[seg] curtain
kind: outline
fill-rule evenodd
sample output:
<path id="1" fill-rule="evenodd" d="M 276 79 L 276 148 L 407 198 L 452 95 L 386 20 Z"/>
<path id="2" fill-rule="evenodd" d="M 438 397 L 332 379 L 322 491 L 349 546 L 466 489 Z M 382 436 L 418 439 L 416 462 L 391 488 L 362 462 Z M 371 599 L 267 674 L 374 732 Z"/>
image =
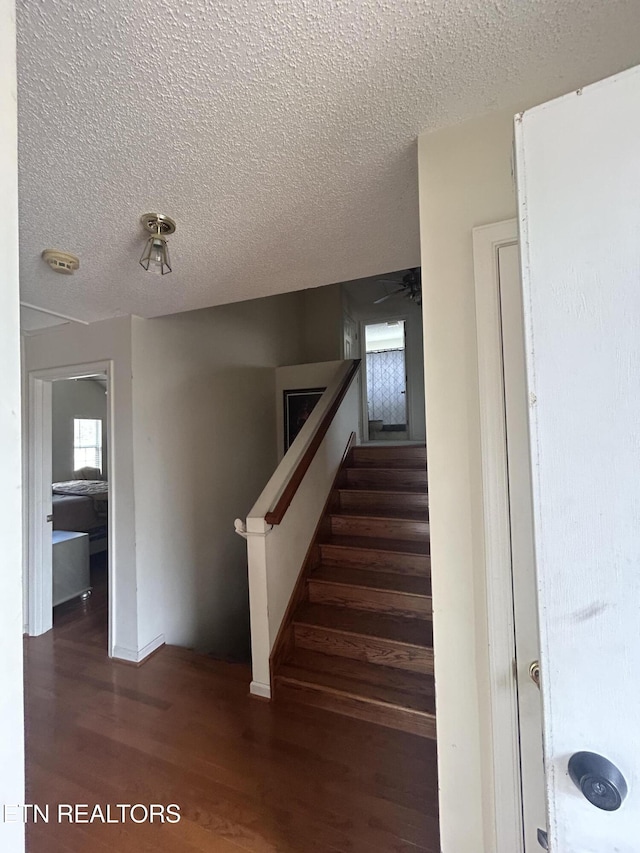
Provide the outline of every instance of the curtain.
<path id="1" fill-rule="evenodd" d="M 405 349 L 397 349 L 366 353 L 368 415 L 370 420 L 382 420 L 385 425 L 404 425 L 406 421 L 406 393 L 405 358 Z"/>

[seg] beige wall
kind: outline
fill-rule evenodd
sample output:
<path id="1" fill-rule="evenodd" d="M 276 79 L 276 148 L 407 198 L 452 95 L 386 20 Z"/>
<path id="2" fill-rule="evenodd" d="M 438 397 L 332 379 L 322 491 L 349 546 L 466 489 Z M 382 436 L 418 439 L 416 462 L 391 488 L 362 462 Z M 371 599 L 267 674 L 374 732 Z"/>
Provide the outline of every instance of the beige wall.
<path id="1" fill-rule="evenodd" d="M 24 382 L 26 387 L 29 371 L 34 371 L 107 361 L 112 363 L 113 419 L 112 425 L 111 460 L 114 479 L 110 497 L 110 521 L 115 532 L 115 591 L 117 602 L 113 641 L 117 655 L 132 659 L 140 647 L 138 629 L 134 492 L 133 483 L 132 380 L 131 343 L 131 317 L 122 317 L 87 325 L 69 324 L 35 335 L 24 338 Z M 25 426 L 24 437 L 26 447 L 27 431 Z"/>
<path id="2" fill-rule="evenodd" d="M 437 699 L 442 849 L 445 853 L 477 853 L 478 849 L 494 850 L 491 821 L 483 822 L 483 815 L 491 815 L 489 772 L 491 753 L 488 725 L 487 633 L 484 579 L 478 389 L 472 239 L 472 227 L 515 217 L 515 194 L 511 166 L 513 110 L 493 114 L 465 124 L 419 137 L 420 206 L 427 422 Z"/>
<path id="3" fill-rule="evenodd" d="M 0 469 L 4 483 L 0 495 L 0 540 L 2 547 L 0 581 L 0 646 L 2 658 L 2 688 L 0 695 L 0 803 L 11 804 L 24 803 L 24 734 L 23 711 L 21 545 L 20 362 L 18 271 L 18 189 L 15 24 L 13 0 L 0 0 L 0 195 L 2 199 L 3 221 L 0 231 L 0 256 L 3 262 L 0 282 L 0 434 Z M 0 822 L 0 849 L 8 853 L 19 853 L 24 850 L 24 825 L 20 822 Z"/>
<path id="4" fill-rule="evenodd" d="M 136 531 L 141 641 L 148 642 L 163 632 L 166 642 L 188 646 L 232 658 L 249 658 L 249 628 L 246 542 L 234 533 L 234 518 L 246 516 L 277 465 L 275 393 L 275 367 L 301 360 L 300 294 L 289 294 L 151 320 L 133 319 L 133 378 Z"/>
<path id="5" fill-rule="evenodd" d="M 84 326 L 69 324 L 24 339 L 25 382 L 29 371 L 110 360 L 113 366 L 113 447 L 115 482 L 111 503 L 116 542 L 117 618 L 114 637 L 115 655 L 134 660 L 161 639 L 239 658 L 248 654 L 246 544 L 233 532 L 234 517 L 245 517 L 277 465 L 275 369 L 279 365 L 306 362 L 313 351 L 320 351 L 321 330 L 330 317 L 334 300 L 318 293 L 310 302 L 302 292 L 151 320 L 126 317 Z M 308 342 L 305 329 L 316 324 Z"/>
<path id="6" fill-rule="evenodd" d="M 335 284 L 328 286 L 306 290 L 298 293 L 302 303 L 302 330 L 305 362 L 319 362 L 340 359 L 342 355 L 342 305 L 341 284 Z"/>
<path id="7" fill-rule="evenodd" d="M 53 482 L 71 479 L 74 471 L 74 454 L 73 450 L 74 434 L 74 418 L 98 419 L 102 420 L 103 466 L 103 473 L 105 477 L 108 469 L 107 426 L 107 400 L 104 386 L 90 380 L 62 380 L 52 383 L 52 476 Z"/>
<path id="8" fill-rule="evenodd" d="M 326 388 L 342 365 L 342 361 L 337 360 L 328 362 L 296 364 L 277 368 L 275 372 L 275 398 L 276 420 L 277 456 L 278 463 L 284 457 L 284 390 L 319 388 Z"/>

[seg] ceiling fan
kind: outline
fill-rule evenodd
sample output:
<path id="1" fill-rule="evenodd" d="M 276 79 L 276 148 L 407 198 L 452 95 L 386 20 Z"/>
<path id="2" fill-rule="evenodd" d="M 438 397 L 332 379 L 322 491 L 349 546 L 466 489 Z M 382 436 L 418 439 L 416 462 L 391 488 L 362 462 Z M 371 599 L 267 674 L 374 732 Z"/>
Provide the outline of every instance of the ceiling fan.
<path id="1" fill-rule="evenodd" d="M 381 297 L 372 304 L 379 304 L 392 297 L 402 295 L 420 305 L 422 296 L 421 289 L 421 270 L 419 267 L 410 269 L 404 274 L 400 280 L 380 279 L 378 283 L 387 284 L 392 284 L 398 286 L 396 290 Z"/>

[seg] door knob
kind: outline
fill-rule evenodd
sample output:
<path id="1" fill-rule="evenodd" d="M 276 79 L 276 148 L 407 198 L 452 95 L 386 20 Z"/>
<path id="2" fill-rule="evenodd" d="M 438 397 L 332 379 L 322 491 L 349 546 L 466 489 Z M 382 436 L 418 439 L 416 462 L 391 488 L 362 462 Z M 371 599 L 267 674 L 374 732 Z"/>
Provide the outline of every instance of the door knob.
<path id="1" fill-rule="evenodd" d="M 531 680 L 535 683 L 538 688 L 540 688 L 540 665 L 538 660 L 534 660 L 530 665 L 529 669 L 529 673 Z"/>
<path id="2" fill-rule="evenodd" d="M 619 769 L 607 759 L 597 754 L 588 752 L 578 752 L 573 755 L 569 761 L 568 770 L 572 780 L 591 804 L 603 810 L 614 811 L 620 808 L 628 792 L 626 781 Z"/>

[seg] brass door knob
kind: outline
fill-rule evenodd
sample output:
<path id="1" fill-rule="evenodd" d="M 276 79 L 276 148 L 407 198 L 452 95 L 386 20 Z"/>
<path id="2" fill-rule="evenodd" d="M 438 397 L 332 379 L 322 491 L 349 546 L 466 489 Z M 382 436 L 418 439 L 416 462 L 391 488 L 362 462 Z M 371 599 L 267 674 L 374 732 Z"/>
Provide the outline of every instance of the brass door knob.
<path id="1" fill-rule="evenodd" d="M 530 665 L 529 669 L 529 673 L 530 677 L 539 689 L 540 687 L 540 665 L 538 660 L 534 660 Z"/>

